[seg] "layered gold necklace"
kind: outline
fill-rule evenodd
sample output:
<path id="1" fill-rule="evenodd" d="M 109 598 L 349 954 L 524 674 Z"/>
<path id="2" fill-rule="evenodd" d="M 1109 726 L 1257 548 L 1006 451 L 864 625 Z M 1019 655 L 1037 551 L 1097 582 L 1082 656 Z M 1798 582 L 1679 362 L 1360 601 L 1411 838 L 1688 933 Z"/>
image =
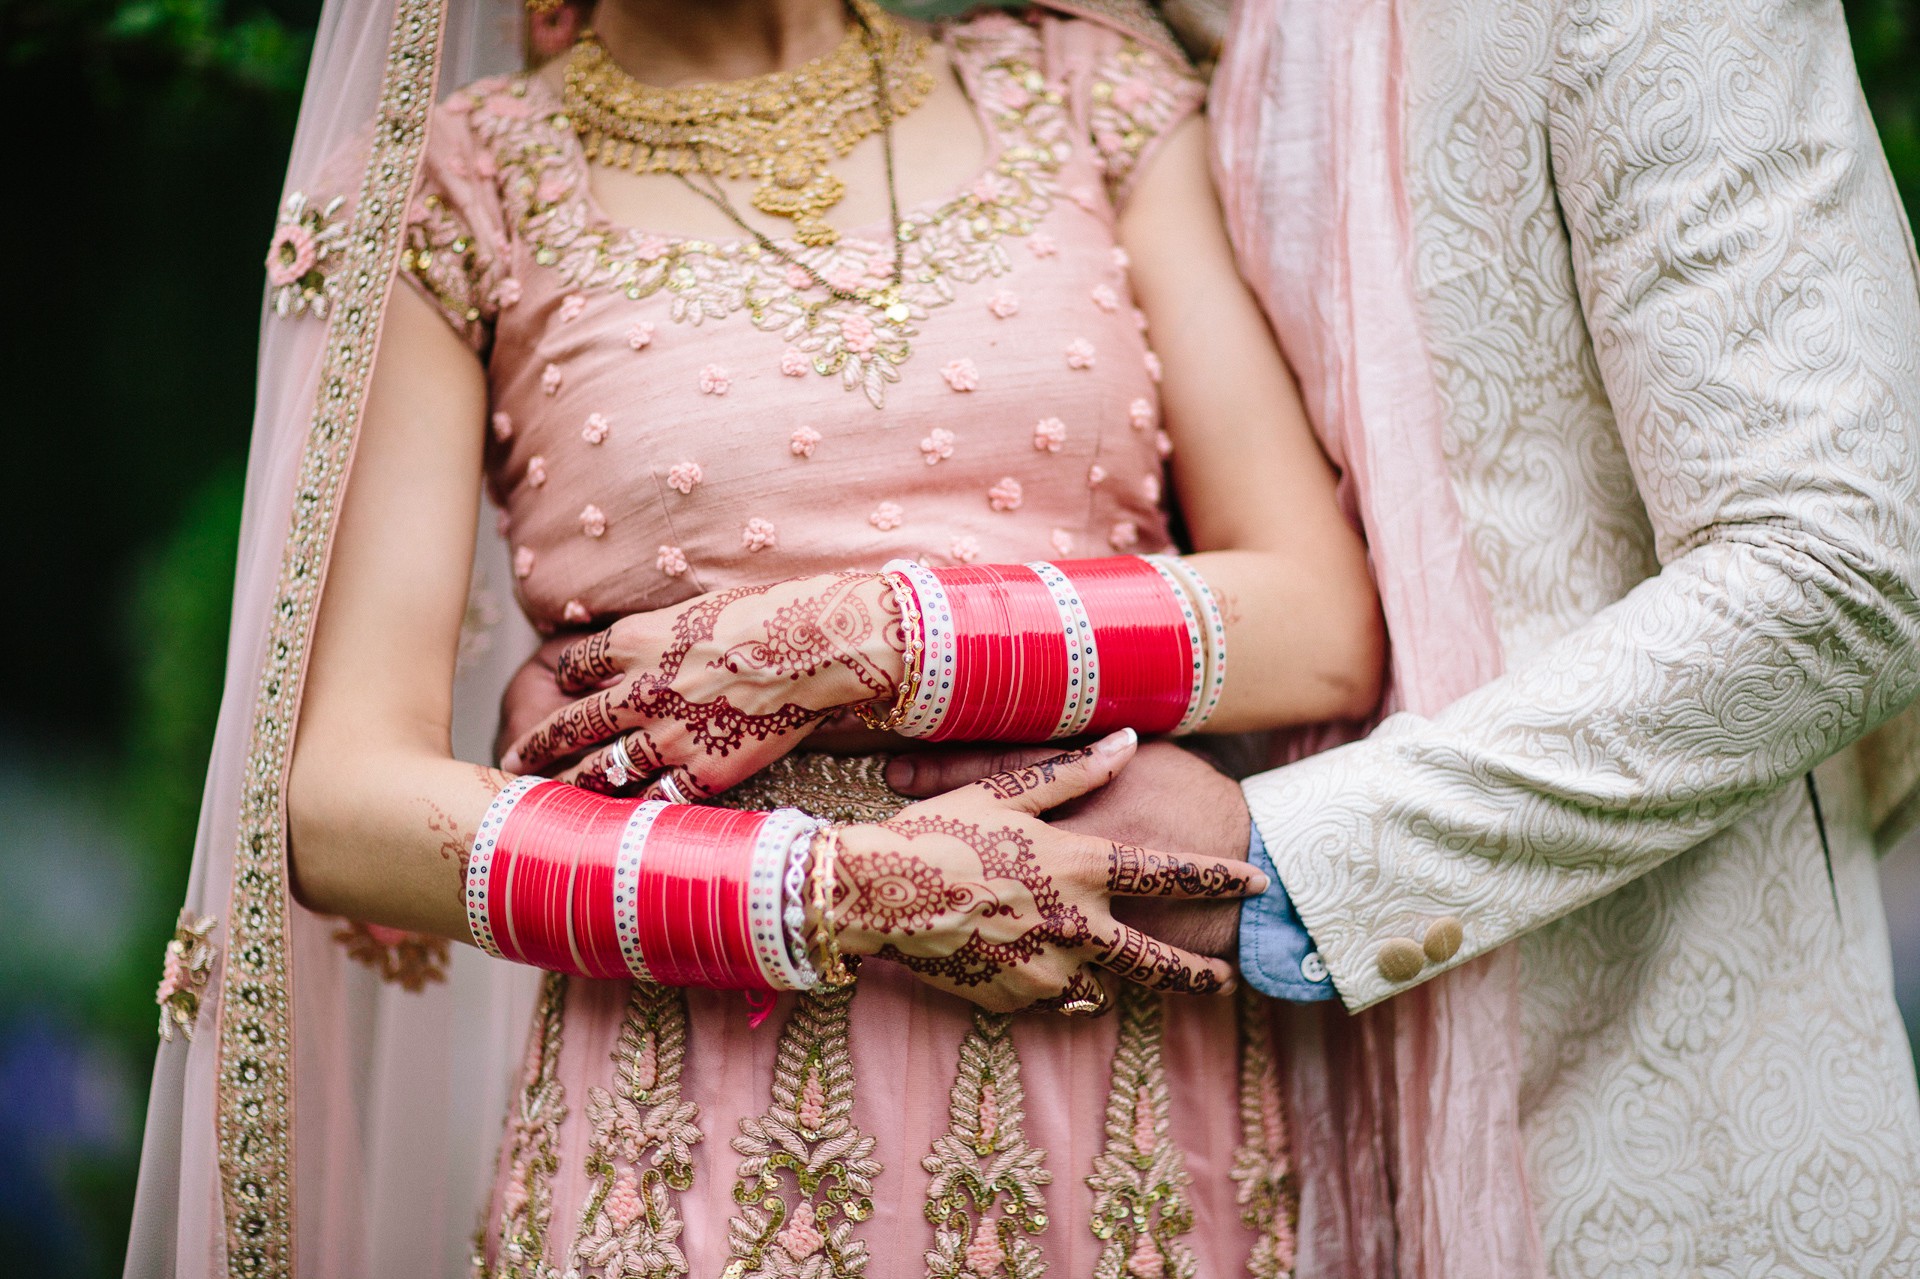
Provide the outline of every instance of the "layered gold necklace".
<path id="1" fill-rule="evenodd" d="M 765 214 L 792 219 L 795 238 L 809 247 L 835 243 L 838 234 L 820 216 L 844 197 L 845 185 L 827 166 L 863 140 L 924 101 L 934 82 L 925 65 L 930 40 L 903 27 L 870 0 L 847 0 L 853 21 L 835 49 L 796 68 L 741 81 L 667 89 L 643 84 L 619 68 L 593 33 L 582 34 L 565 67 L 565 107 L 589 161 L 628 171 L 759 179 L 751 203 Z"/>

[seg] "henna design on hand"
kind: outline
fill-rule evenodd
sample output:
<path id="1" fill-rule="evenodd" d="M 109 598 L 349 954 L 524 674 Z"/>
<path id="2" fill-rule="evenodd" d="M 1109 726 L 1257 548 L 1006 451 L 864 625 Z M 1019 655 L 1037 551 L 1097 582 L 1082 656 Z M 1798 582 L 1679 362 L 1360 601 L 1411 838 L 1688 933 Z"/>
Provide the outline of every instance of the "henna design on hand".
<path id="1" fill-rule="evenodd" d="M 556 666 L 556 681 L 562 688 L 572 691 L 589 690 L 624 673 L 611 656 L 611 630 L 597 632 L 571 644 L 562 650 Z"/>
<path id="2" fill-rule="evenodd" d="M 1084 760 L 1091 754 L 1091 748 L 1083 748 L 1042 760 L 1032 765 L 1001 771 L 982 779 L 979 784 L 996 799 L 1010 800 L 1052 783 L 1058 770 L 1066 765 Z"/>
<path id="3" fill-rule="evenodd" d="M 896 682 L 871 662 L 863 648 L 874 636 L 877 626 L 857 588 L 872 582 L 871 574 L 842 572 L 823 593 L 793 601 L 777 609 L 764 626 L 762 637 L 733 645 L 713 665 L 735 674 L 756 670 L 798 681 L 837 665 L 846 669 L 872 695 L 859 702 L 893 696 Z"/>
<path id="4" fill-rule="evenodd" d="M 1224 985 L 1223 980 L 1208 969 L 1195 975 L 1183 966 L 1173 948 L 1137 930 L 1123 927 L 1115 938 L 1101 947 L 1094 961 L 1123 979 L 1163 992 L 1200 995 L 1218 994 Z"/>
<path id="5" fill-rule="evenodd" d="M 1244 895 L 1248 881 L 1245 875 L 1237 874 L 1227 865 L 1216 863 L 1198 864 L 1187 859 L 1127 844 L 1116 843 L 1110 847 L 1108 855 L 1108 888 L 1112 894 L 1136 896 L 1168 896 L 1176 894 L 1191 898 L 1211 898 Z"/>
<path id="6" fill-rule="evenodd" d="M 470 854 L 470 842 L 461 831 L 459 825 L 451 815 L 431 800 L 422 798 L 421 802 L 430 810 L 426 822 L 427 831 L 442 836 L 438 850 L 443 860 L 456 860 L 464 876 Z"/>

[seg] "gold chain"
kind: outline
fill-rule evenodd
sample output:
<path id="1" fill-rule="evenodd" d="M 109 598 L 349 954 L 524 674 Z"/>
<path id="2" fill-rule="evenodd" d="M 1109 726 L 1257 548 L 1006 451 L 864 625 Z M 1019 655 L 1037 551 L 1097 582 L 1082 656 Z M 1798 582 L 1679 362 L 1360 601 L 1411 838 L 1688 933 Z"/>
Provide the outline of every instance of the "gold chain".
<path id="1" fill-rule="evenodd" d="M 759 180 L 751 202 L 764 213 L 793 220 L 796 239 L 808 246 L 832 245 L 838 235 L 820 216 L 843 198 L 846 186 L 827 166 L 898 116 L 917 107 L 930 94 L 934 79 L 925 66 L 930 40 L 902 26 L 870 0 L 847 0 L 854 20 L 835 49 L 796 68 L 740 81 L 669 89 L 643 84 L 622 70 L 591 31 L 582 34 L 565 67 L 565 105 L 588 160 L 616 169 Z"/>

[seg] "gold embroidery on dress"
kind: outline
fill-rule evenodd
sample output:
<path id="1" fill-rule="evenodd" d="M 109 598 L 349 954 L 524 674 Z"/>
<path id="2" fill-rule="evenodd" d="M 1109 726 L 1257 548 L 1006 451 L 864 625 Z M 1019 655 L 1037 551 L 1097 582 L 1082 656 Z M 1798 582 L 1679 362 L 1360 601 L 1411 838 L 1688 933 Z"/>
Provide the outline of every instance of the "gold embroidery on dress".
<path id="1" fill-rule="evenodd" d="M 1204 98 L 1204 89 L 1198 80 L 1179 73 L 1169 58 L 1130 39 L 1094 69 L 1090 92 L 1089 128 L 1110 192 L 1118 194 L 1131 178 L 1149 142 L 1162 135 L 1183 110 Z"/>
<path id="2" fill-rule="evenodd" d="M 671 1279 L 688 1274 L 688 1264 L 677 1242 L 683 1228 L 676 1195 L 694 1184 L 693 1146 L 702 1140 L 696 1104 L 681 1099 L 680 1081 L 686 1053 L 688 1022 L 684 992 L 649 982 L 633 982 L 613 1060 L 616 1070 L 613 1092 L 595 1085 L 588 1089 L 587 1115 L 590 1126 L 586 1167 L 591 1185 L 569 1261 L 569 1276 L 595 1275 L 607 1279 Z"/>
<path id="3" fill-rule="evenodd" d="M 553 1207 L 553 1178 L 559 1170 L 558 1133 L 567 1113 L 563 1087 L 556 1075 L 562 1041 L 568 978 L 559 973 L 546 973 L 521 1084 L 510 1114 L 505 1155 L 508 1165 L 501 1196 L 496 1265 L 487 1267 L 483 1253 L 476 1251 L 474 1270 L 479 1279 L 560 1279 L 561 1272 L 546 1261 L 545 1254 Z"/>
<path id="4" fill-rule="evenodd" d="M 290 987 L 283 787 L 310 634 L 342 485 L 365 398 L 390 275 L 397 256 L 432 103 L 443 11 L 437 0 L 397 0 L 388 33 L 388 55 L 371 147 L 328 314 L 324 353 L 255 689 L 244 773 L 246 784 L 234 842 L 227 954 L 220 968 L 219 1071 L 216 1118 L 227 1269 L 247 1279 L 281 1279 L 292 1271 L 292 1098 L 290 1084 Z"/>
<path id="5" fill-rule="evenodd" d="M 854 989 L 845 987 L 799 997 L 782 1031 L 776 1053 L 771 1107 L 758 1118 L 743 1118 L 732 1147 L 742 1156 L 734 1197 L 741 1211 L 728 1222 L 730 1260 L 722 1279 L 843 1279 L 864 1274 L 869 1250 L 853 1228 L 872 1214 L 873 1181 L 883 1169 L 871 1155 L 875 1142 L 853 1124 L 854 1078 L 848 1046 L 849 1007 Z"/>
<path id="6" fill-rule="evenodd" d="M 442 938 L 370 926 L 359 921 L 342 920 L 342 926 L 332 934 L 334 940 L 342 944 L 352 959 L 370 968 L 385 981 L 416 993 L 432 983 L 444 982 L 450 957 L 450 943 Z"/>
<path id="7" fill-rule="evenodd" d="M 1179 1145 L 1172 1139 L 1170 1105 L 1163 1058 L 1163 1011 L 1161 997 L 1134 984 L 1121 984 L 1118 997 L 1119 1037 L 1113 1062 L 1106 1117 L 1106 1143 L 1087 1182 L 1094 1193 L 1092 1232 L 1105 1243 L 1093 1273 L 1096 1279 L 1193 1279 L 1197 1259 L 1181 1237 L 1193 1227 L 1193 1208 L 1185 1190 L 1190 1181 Z"/>
<path id="8" fill-rule="evenodd" d="M 1286 1279 L 1294 1273 L 1299 1206 L 1297 1182 L 1291 1166 L 1290 1144 L 1273 1045 L 1269 1002 L 1250 987 L 1243 987 L 1238 998 L 1239 1050 L 1239 1112 L 1241 1132 L 1230 1175 L 1237 1186 L 1236 1197 L 1243 1223 L 1259 1235 L 1247 1259 L 1249 1279 Z"/>
<path id="9" fill-rule="evenodd" d="M 931 1175 L 924 1215 L 936 1228 L 934 1247 L 926 1255 L 929 1279 L 1039 1279 L 1048 1271 L 1042 1251 L 1034 1240 L 1049 1224 L 1041 1187 L 1051 1182 L 1044 1151 L 1028 1145 L 1024 1132 L 1024 1094 L 1018 1057 L 1010 1034 L 1011 1017 L 976 1009 L 971 1026 L 961 1043 L 958 1073 L 950 1097 L 950 1125 L 922 1164 Z M 998 1219 L 990 1214 L 1004 1197 Z"/>
<path id="10" fill-rule="evenodd" d="M 171 1042 L 177 1029 L 186 1040 L 191 1041 L 215 954 L 210 935 L 218 923 L 214 916 L 196 917 L 190 908 L 183 908 L 177 920 L 175 932 L 166 945 L 163 972 L 155 997 L 160 1009 L 159 1034 L 163 1042 Z"/>

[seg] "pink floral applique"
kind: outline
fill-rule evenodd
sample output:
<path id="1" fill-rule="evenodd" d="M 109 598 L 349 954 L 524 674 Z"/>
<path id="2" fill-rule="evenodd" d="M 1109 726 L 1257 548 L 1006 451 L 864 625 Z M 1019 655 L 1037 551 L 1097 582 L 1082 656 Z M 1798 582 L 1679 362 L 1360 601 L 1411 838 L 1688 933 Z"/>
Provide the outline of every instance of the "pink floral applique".
<path id="1" fill-rule="evenodd" d="M 276 228 L 270 242 L 266 263 L 269 281 L 276 288 L 294 283 L 312 269 L 318 257 L 313 233 L 306 227 L 296 222 L 281 222 Z"/>
<path id="2" fill-rule="evenodd" d="M 1150 350 L 1144 353 L 1143 361 L 1145 369 L 1150 380 L 1156 384 L 1161 382 L 1163 375 L 1163 366 L 1159 356 Z"/>
<path id="3" fill-rule="evenodd" d="M 694 488 L 703 482 L 703 470 L 697 462 L 683 461 L 668 468 L 667 485 L 684 495 L 690 495 Z"/>
<path id="4" fill-rule="evenodd" d="M 1151 81 L 1143 76 L 1124 79 L 1114 86 L 1110 102 L 1123 113 L 1131 114 L 1153 101 L 1155 91 Z"/>
<path id="5" fill-rule="evenodd" d="M 633 1173 L 622 1173 L 618 1177 L 612 1190 L 606 1198 L 605 1207 L 616 1231 L 624 1231 L 643 1213 L 645 1205 Z"/>
<path id="6" fill-rule="evenodd" d="M 543 456 L 535 455 L 529 459 L 525 478 L 528 485 L 533 488 L 539 488 L 544 486 L 548 478 L 546 462 Z"/>
<path id="7" fill-rule="evenodd" d="M 1000 512 L 1011 512 L 1019 509 L 1023 502 L 1023 487 L 1016 478 L 1009 476 L 1001 479 L 988 490 L 988 501 L 991 509 Z"/>
<path id="8" fill-rule="evenodd" d="M 667 254 L 672 246 L 667 240 L 657 235 L 648 234 L 642 236 L 634 242 L 635 257 L 644 262 L 656 261 Z"/>
<path id="9" fill-rule="evenodd" d="M 789 264 L 786 268 L 784 274 L 784 281 L 788 287 L 796 291 L 804 291 L 812 287 L 815 282 L 805 269 L 796 264 Z"/>
<path id="10" fill-rule="evenodd" d="M 563 374 L 559 365 L 555 363 L 548 363 L 543 370 L 541 378 L 541 386 L 544 393 L 549 396 L 557 395 L 563 381 Z"/>
<path id="11" fill-rule="evenodd" d="M 1018 313 L 1020 305 L 1018 296 L 1012 290 L 1002 289 L 996 292 L 988 302 L 988 309 L 995 318 L 1009 319 Z"/>
<path id="12" fill-rule="evenodd" d="M 1068 198 L 1075 204 L 1088 212 L 1097 212 L 1099 205 L 1099 196 L 1094 188 L 1085 184 L 1076 186 L 1067 192 Z"/>
<path id="13" fill-rule="evenodd" d="M 804 377 L 810 370 L 810 362 L 806 354 L 797 348 L 789 347 L 782 353 L 780 365 L 781 372 L 788 377 Z"/>
<path id="14" fill-rule="evenodd" d="M 1027 244 L 1030 252 L 1037 258 L 1048 258 L 1054 256 L 1058 250 L 1057 244 L 1052 237 L 1044 233 L 1037 233 L 1029 237 Z"/>
<path id="15" fill-rule="evenodd" d="M 589 445 L 598 445 L 604 442 L 609 432 L 610 426 L 608 419 L 601 413 L 592 413 L 587 418 L 581 432 L 582 437 Z"/>
<path id="16" fill-rule="evenodd" d="M 743 528 L 742 535 L 743 546 L 750 552 L 756 552 L 777 546 L 777 532 L 775 526 L 769 521 L 757 517 L 749 520 Z"/>
<path id="17" fill-rule="evenodd" d="M 802 1200 L 793 1212 L 792 1216 L 775 1237 L 775 1242 L 788 1256 L 795 1266 L 801 1266 L 822 1248 L 827 1240 L 818 1228 L 815 1210 L 810 1200 Z"/>
<path id="18" fill-rule="evenodd" d="M 476 157 L 474 164 L 474 170 L 475 176 L 485 181 L 490 181 L 496 178 L 499 174 L 498 163 L 492 152 L 482 150 Z"/>
<path id="19" fill-rule="evenodd" d="M 863 355 L 871 352 L 877 344 L 877 336 L 873 325 L 865 316 L 856 312 L 846 315 L 841 323 L 842 338 L 848 350 Z M 949 376 L 950 383 L 954 380 Z"/>
<path id="20" fill-rule="evenodd" d="M 1095 286 L 1090 293 L 1090 297 L 1095 306 L 1100 310 L 1107 313 L 1115 313 L 1119 306 L 1119 297 L 1115 290 L 1110 286 L 1103 283 Z"/>
<path id="21" fill-rule="evenodd" d="M 534 191 L 535 202 L 542 205 L 551 205 L 564 198 L 570 188 L 570 183 L 565 173 L 555 171 L 549 172 L 540 179 Z"/>
<path id="22" fill-rule="evenodd" d="M 999 1274 L 1006 1261 L 1006 1253 L 999 1241 L 994 1221 L 983 1216 L 979 1222 L 974 1234 L 965 1251 L 965 1257 L 969 1273 L 978 1276 L 991 1277 Z"/>
<path id="23" fill-rule="evenodd" d="M 1115 522 L 1110 529 L 1108 538 L 1109 544 L 1114 550 L 1127 551 L 1139 543 L 1139 529 L 1135 521 L 1129 519 Z"/>
<path id="24" fill-rule="evenodd" d="M 865 278 L 865 271 L 856 266 L 848 266 L 834 271 L 825 277 L 829 286 L 842 292 L 851 293 L 861 287 Z"/>
<path id="25" fill-rule="evenodd" d="M 701 370 L 699 378 L 699 387 L 702 393 L 719 396 L 725 396 L 730 389 L 731 383 L 729 374 L 725 368 L 717 364 L 708 364 Z"/>
<path id="26" fill-rule="evenodd" d="M 629 348 L 637 352 L 646 348 L 652 343 L 655 333 L 655 327 L 651 322 L 639 321 L 629 326 L 626 335 L 626 341 Z"/>
<path id="27" fill-rule="evenodd" d="M 1129 405 L 1129 422 L 1132 429 L 1143 432 L 1152 428 L 1155 421 L 1155 412 L 1153 404 L 1145 398 L 1137 398 Z"/>
<path id="28" fill-rule="evenodd" d="M 896 503 L 888 501 L 879 504 L 868 517 L 869 523 L 877 530 L 884 532 L 895 530 L 902 525 L 904 517 L 903 507 Z"/>
<path id="29" fill-rule="evenodd" d="M 502 119 L 526 119 L 532 115 L 532 106 L 523 95 L 509 92 L 494 92 L 485 99 L 485 106 L 488 112 Z"/>
<path id="30" fill-rule="evenodd" d="M 591 620 L 591 614 L 578 599 L 569 599 L 564 606 L 562 614 L 562 620 L 572 625 L 583 625 Z"/>
<path id="31" fill-rule="evenodd" d="M 584 536 L 597 539 L 603 536 L 607 529 L 607 520 L 603 511 L 596 505 L 591 503 L 583 507 L 578 517 Z"/>
<path id="32" fill-rule="evenodd" d="M 928 436 L 921 440 L 918 447 L 923 454 L 928 465 L 934 465 L 952 456 L 954 451 L 955 437 L 953 432 L 944 428 L 933 428 Z"/>
<path id="33" fill-rule="evenodd" d="M 951 388 L 957 392 L 971 392 L 977 388 L 979 380 L 977 369 L 972 359 L 962 357 L 948 362 L 941 371 L 943 377 Z"/>
<path id="34" fill-rule="evenodd" d="M 790 452 L 796 457 L 811 458 L 817 446 L 823 438 L 820 432 L 810 426 L 802 425 L 795 428 L 791 434 L 789 442 Z"/>
<path id="35" fill-rule="evenodd" d="M 1155 445 L 1158 456 L 1163 460 L 1170 457 L 1174 451 L 1174 442 L 1170 434 L 1163 429 L 1155 433 Z"/>
<path id="36" fill-rule="evenodd" d="M 1073 536 L 1066 529 L 1056 528 L 1051 531 L 1049 541 L 1055 553 L 1060 556 L 1065 557 L 1072 555 L 1075 544 Z"/>
<path id="37" fill-rule="evenodd" d="M 1131 264 L 1130 255 L 1124 247 L 1119 245 L 1114 245 L 1111 249 L 1111 261 L 1114 268 L 1124 271 L 1129 269 Z"/>
<path id="38" fill-rule="evenodd" d="M 1065 443 L 1067 427 L 1059 418 L 1050 417 L 1040 420 L 1035 426 L 1033 432 L 1033 446 L 1035 450 L 1050 453 L 1058 453 Z"/>
<path id="39" fill-rule="evenodd" d="M 1032 104 L 1033 98 L 1031 92 L 1017 79 L 1010 78 L 999 88 L 998 96 L 999 105 L 1007 111 L 1020 112 Z"/>
<path id="40" fill-rule="evenodd" d="M 493 436 L 498 442 L 505 442 L 511 439 L 513 432 L 513 423 L 509 414 L 503 411 L 496 411 L 491 416 L 490 423 Z"/>
<path id="41" fill-rule="evenodd" d="M 566 296 L 562 301 L 557 313 L 558 320 L 562 323 L 569 323 L 579 318 L 586 308 L 587 300 L 584 294 L 574 293 Z"/>
<path id="42" fill-rule="evenodd" d="M 667 544 L 663 544 L 658 547 L 656 558 L 656 567 L 663 574 L 670 577 L 680 576 L 688 570 L 688 562 L 681 548 Z"/>
<path id="43" fill-rule="evenodd" d="M 1076 370 L 1091 370 L 1096 364 L 1096 352 L 1091 342 L 1083 338 L 1076 338 L 1065 348 L 1065 357 L 1068 368 Z"/>
<path id="44" fill-rule="evenodd" d="M 312 201 L 302 192 L 289 192 L 280 210 L 265 264 L 272 290 L 272 307 L 281 318 L 306 314 L 324 319 L 329 308 L 328 277 L 343 255 L 347 233 L 347 222 L 339 216 L 346 198 L 338 195 L 321 205 Z"/>
<path id="45" fill-rule="evenodd" d="M 502 279 L 497 283 L 493 291 L 492 301 L 497 310 L 505 310 L 517 304 L 523 295 L 523 287 L 517 278 L 509 276 Z"/>
<path id="46" fill-rule="evenodd" d="M 1089 487 L 1098 487 L 1107 477 L 1107 472 L 1104 467 L 1096 462 L 1089 467 L 1087 481 Z"/>
<path id="47" fill-rule="evenodd" d="M 1142 479 L 1140 486 L 1140 491 L 1144 500 L 1150 504 L 1159 504 L 1163 494 L 1163 485 L 1160 477 L 1155 474 L 1149 474 Z"/>
<path id="48" fill-rule="evenodd" d="M 950 557 L 961 563 L 973 563 L 981 553 L 978 539 L 971 535 L 961 535 L 953 538 L 950 543 L 949 550 Z"/>

